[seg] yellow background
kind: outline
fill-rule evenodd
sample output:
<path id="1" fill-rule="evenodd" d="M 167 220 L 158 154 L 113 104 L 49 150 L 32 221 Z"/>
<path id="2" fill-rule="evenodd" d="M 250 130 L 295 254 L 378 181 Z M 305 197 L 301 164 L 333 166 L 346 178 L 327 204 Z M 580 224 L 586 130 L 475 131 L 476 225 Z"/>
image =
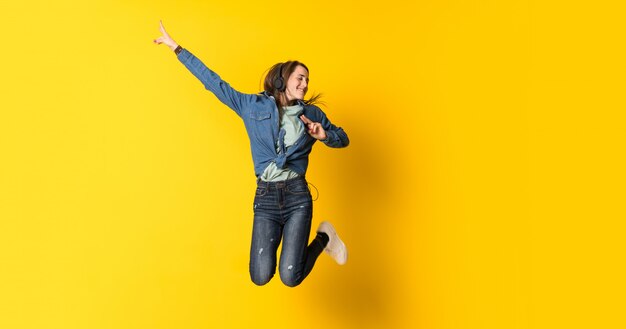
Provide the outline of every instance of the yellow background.
<path id="1" fill-rule="evenodd" d="M 601 1 L 585 6 L 559 0 L 548 5 L 535 1 L 268 1 L 2 1 L 0 8 L 1 55 L 0 159 L 0 328 L 572 328 L 624 328 L 624 135 L 624 66 L 623 9 Z M 247 137 L 239 119 L 201 86 L 166 47 L 153 45 L 161 18 L 173 38 L 242 92 L 259 92 L 263 73 L 275 62 L 298 58 L 310 67 L 310 91 L 323 92 L 327 115 L 350 134 L 351 145 L 344 150 L 315 145 L 307 178 L 320 190 L 312 224 L 332 220 L 351 250 L 348 264 L 342 268 L 323 254 L 305 283 L 294 289 L 283 286 L 277 276 L 264 288 L 252 285 L 248 273 L 254 175 Z"/>

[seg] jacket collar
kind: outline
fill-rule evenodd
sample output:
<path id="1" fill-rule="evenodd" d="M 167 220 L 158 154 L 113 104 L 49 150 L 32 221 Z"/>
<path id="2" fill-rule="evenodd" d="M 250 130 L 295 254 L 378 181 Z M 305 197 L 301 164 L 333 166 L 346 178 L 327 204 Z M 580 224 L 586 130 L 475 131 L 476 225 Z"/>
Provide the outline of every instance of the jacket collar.
<path id="1" fill-rule="evenodd" d="M 265 91 L 262 91 L 258 94 L 261 94 L 272 99 L 273 100 L 275 100 L 275 97 L 270 94 L 269 93 Z M 302 100 L 296 100 L 296 104 L 300 105 L 304 107 L 307 104 Z"/>

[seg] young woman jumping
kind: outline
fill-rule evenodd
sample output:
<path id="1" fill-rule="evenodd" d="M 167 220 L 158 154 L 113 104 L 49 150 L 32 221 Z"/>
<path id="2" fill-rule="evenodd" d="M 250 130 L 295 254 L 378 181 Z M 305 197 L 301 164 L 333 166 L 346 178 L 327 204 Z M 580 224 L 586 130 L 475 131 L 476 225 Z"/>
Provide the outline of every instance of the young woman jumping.
<path id="1" fill-rule="evenodd" d="M 264 80 L 264 91 L 257 94 L 245 94 L 234 89 L 187 50 L 178 45 L 170 36 L 161 23 L 160 30 L 162 35 L 153 41 L 157 44 L 165 44 L 175 53 L 179 61 L 195 76 L 223 103 L 234 111 L 243 120 L 250 142 L 257 184 L 254 202 L 254 216 L 249 268 L 252 281 L 259 286 L 268 283 L 275 273 L 278 247 L 282 239 L 282 247 L 279 265 L 280 278 L 285 285 L 292 287 L 299 285 L 311 271 L 318 256 L 325 250 L 340 266 L 347 262 L 347 248 L 329 222 L 321 222 L 312 243 L 308 243 L 312 220 L 312 199 L 305 176 L 313 144 L 318 140 L 330 147 L 340 148 L 348 146 L 349 140 L 343 129 L 332 124 L 323 111 L 313 104 L 320 95 L 304 100 L 309 81 L 309 70 L 304 64 L 297 61 L 289 61 L 272 65 Z"/>

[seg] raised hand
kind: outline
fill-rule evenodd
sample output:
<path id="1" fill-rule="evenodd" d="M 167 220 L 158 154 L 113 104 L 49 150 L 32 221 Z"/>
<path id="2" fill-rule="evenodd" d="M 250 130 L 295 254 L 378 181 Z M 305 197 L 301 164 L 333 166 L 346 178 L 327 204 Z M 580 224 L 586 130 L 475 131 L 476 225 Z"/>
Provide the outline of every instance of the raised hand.
<path id="1" fill-rule="evenodd" d="M 163 35 L 152 41 L 156 44 L 160 44 L 162 43 L 169 47 L 172 51 L 176 49 L 178 45 L 170 36 L 166 31 L 162 23 L 162 21 L 160 21 L 160 30 L 162 34 Z"/>
<path id="2" fill-rule="evenodd" d="M 304 123 L 307 128 L 309 135 L 310 135 L 314 138 L 320 140 L 325 140 L 327 137 L 326 133 L 321 124 L 322 123 L 314 122 L 309 119 L 303 114 L 299 117 Z"/>

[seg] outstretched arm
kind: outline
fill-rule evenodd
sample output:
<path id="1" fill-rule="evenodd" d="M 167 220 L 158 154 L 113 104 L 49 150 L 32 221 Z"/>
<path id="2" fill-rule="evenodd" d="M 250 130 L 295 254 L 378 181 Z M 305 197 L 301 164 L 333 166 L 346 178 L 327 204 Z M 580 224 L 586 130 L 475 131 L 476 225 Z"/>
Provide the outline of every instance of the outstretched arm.
<path id="1" fill-rule="evenodd" d="M 241 93 L 233 88 L 226 82 L 221 79 L 220 76 L 211 70 L 195 56 L 188 51 L 177 44 L 166 31 L 161 21 L 160 24 L 160 30 L 162 35 L 153 41 L 156 44 L 166 44 L 171 50 L 175 52 L 180 62 L 184 64 L 187 69 L 202 82 L 206 89 L 212 92 L 219 100 L 237 113 L 241 117 L 242 111 L 250 102 L 254 101 L 254 95 Z"/>

